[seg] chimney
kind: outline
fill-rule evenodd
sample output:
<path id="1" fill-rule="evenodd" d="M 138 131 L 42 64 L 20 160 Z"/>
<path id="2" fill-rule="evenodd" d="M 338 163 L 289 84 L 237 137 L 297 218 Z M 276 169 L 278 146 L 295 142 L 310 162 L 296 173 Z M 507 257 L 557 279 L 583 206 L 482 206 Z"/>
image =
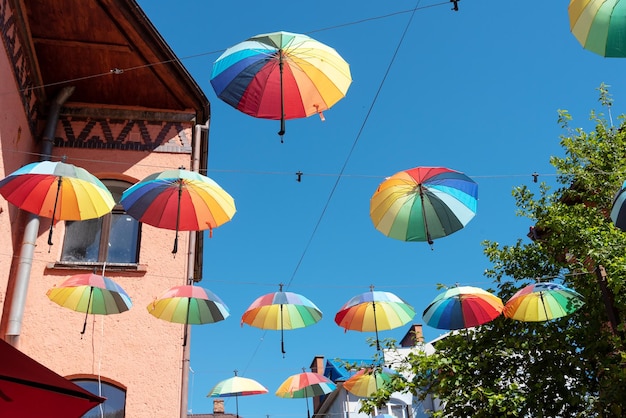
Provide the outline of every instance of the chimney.
<path id="1" fill-rule="evenodd" d="M 220 399 L 214 399 L 213 404 L 213 411 L 214 415 L 219 414 L 224 414 L 224 400 Z"/>
<path id="2" fill-rule="evenodd" d="M 413 324 L 407 333 L 400 342 L 400 347 L 413 347 L 424 342 L 424 339 L 422 329 L 422 324 Z"/>

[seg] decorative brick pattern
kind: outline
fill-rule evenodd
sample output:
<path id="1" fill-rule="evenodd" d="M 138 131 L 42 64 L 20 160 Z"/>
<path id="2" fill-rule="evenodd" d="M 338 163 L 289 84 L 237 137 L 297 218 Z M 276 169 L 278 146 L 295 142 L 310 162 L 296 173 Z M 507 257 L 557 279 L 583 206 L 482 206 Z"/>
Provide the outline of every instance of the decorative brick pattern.
<path id="1" fill-rule="evenodd" d="M 3 43 L 9 59 L 14 70 L 13 72 L 19 89 L 22 94 L 22 101 L 25 114 L 29 122 L 29 127 L 33 136 L 36 137 L 36 133 L 38 106 L 38 100 L 33 90 L 34 86 L 31 76 L 31 68 L 25 56 L 21 41 L 17 32 L 15 18 L 7 0 L 0 0 L 0 29 Z"/>
<path id="2" fill-rule="evenodd" d="M 60 125 L 55 136 L 54 145 L 60 147 L 101 149 L 131 150 L 156 152 L 185 153 L 191 153 L 191 125 L 183 126 L 184 124 L 177 122 L 171 122 L 157 123 L 140 120 L 99 120 L 72 118 L 65 116 L 60 116 Z"/>

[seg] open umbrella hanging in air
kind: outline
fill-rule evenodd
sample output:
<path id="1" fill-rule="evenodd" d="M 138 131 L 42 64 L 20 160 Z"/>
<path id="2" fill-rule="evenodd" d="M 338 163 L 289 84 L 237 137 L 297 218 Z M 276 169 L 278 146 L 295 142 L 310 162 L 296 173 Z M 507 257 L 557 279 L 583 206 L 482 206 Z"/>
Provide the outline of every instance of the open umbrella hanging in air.
<path id="1" fill-rule="evenodd" d="M 254 36 L 227 49 L 214 63 L 210 81 L 218 97 L 236 109 L 254 117 L 281 121 L 279 134 L 282 138 L 285 132 L 285 120 L 307 117 L 317 113 L 324 120 L 322 113 L 344 97 L 351 83 L 351 76 L 348 63 L 332 48 L 305 35 L 281 31 Z"/>
<path id="2" fill-rule="evenodd" d="M 172 253 L 176 254 L 178 247 L 178 231 L 197 231 L 213 229 L 231 220 L 236 211 L 234 199 L 212 179 L 198 173 L 180 168 L 173 170 L 168 170 L 148 176 L 125 191 L 120 202 L 128 214 L 139 221 L 157 227 L 176 231 L 175 241 Z"/>
<path id="3" fill-rule="evenodd" d="M 584 305 L 583 296 L 574 290 L 557 283 L 549 282 L 540 282 L 528 285 L 516 292 L 507 302 L 504 307 L 504 315 L 508 318 L 526 322 L 541 322 L 563 317 L 571 314 Z"/>
<path id="4" fill-rule="evenodd" d="M 610 217 L 615 226 L 622 231 L 626 231 L 626 180 L 622 185 L 620 189 L 615 195 L 613 200 L 611 212 Z"/>
<path id="5" fill-rule="evenodd" d="M 477 184 L 464 174 L 444 167 L 418 167 L 399 172 L 380 183 L 370 202 L 370 217 L 376 229 L 388 237 L 408 242 L 423 241 L 433 244 L 433 240 L 447 236 L 463 228 L 475 216 L 477 204 L 478 192 Z"/>
<path id="6" fill-rule="evenodd" d="M 501 314 L 503 310 L 503 304 L 500 298 L 480 288 L 471 286 L 456 286 L 446 290 L 433 299 L 433 300 L 424 311 L 423 318 L 427 325 L 437 329 L 454 330 L 469 328 L 484 324 L 493 320 Z"/>
<path id="7" fill-rule="evenodd" d="M 184 329 L 183 346 L 187 344 L 187 325 L 194 325 L 214 323 L 224 320 L 230 315 L 229 309 L 219 297 L 209 290 L 199 286 L 189 285 L 183 285 L 170 288 L 161 296 L 147 306 L 148 312 L 155 317 L 166 321 L 185 325 Z"/>
<path id="8" fill-rule="evenodd" d="M 238 396 L 246 396 L 264 394 L 268 392 L 266 388 L 258 382 L 252 379 L 237 376 L 237 371 L 235 371 L 235 376 L 221 381 L 212 388 L 207 395 L 207 397 L 235 397 L 236 405 L 236 414 L 239 418 L 238 409 Z"/>
<path id="9" fill-rule="evenodd" d="M 49 299 L 61 306 L 76 311 L 85 313 L 85 318 L 81 334 L 85 333 L 87 322 L 88 314 L 102 315 L 118 314 L 129 310 L 132 306 L 131 299 L 121 286 L 111 279 L 102 275 L 98 275 L 93 273 L 75 275 L 70 277 L 57 286 L 50 289 L 46 293 Z"/>
<path id="10" fill-rule="evenodd" d="M 569 18 L 571 31 L 583 48 L 595 53 L 604 57 L 626 57 L 626 2 L 619 0 L 571 0 L 568 9 Z"/>
<path id="11" fill-rule="evenodd" d="M 281 350 L 284 356 L 286 352 L 284 346 L 284 330 L 291 330 L 305 327 L 317 323 L 322 317 L 322 313 L 314 303 L 304 296 L 293 292 L 283 292 L 283 284 L 279 284 L 279 291 L 263 295 L 256 299 L 247 309 L 242 316 L 241 323 L 243 327 L 244 323 L 258 328 L 270 330 L 281 330 Z"/>
<path id="12" fill-rule="evenodd" d="M 378 334 L 379 331 L 394 329 L 408 323 L 415 316 L 415 311 L 413 307 L 403 300 L 391 292 L 374 291 L 374 286 L 370 286 L 370 291 L 357 295 L 345 303 L 335 315 L 335 322 L 346 330 L 354 330 L 364 332 L 375 332 L 376 336 L 376 343 L 377 351 L 381 351 Z"/>
<path id="13" fill-rule="evenodd" d="M 48 240 L 48 244 L 52 245 L 53 224 L 58 220 L 77 221 L 98 218 L 110 212 L 115 205 L 115 201 L 106 186 L 97 178 L 84 169 L 64 162 L 65 158 L 60 162 L 43 161 L 25 165 L 0 181 L 0 193 L 11 203 L 21 209 L 39 216 L 51 218 Z"/>
<path id="14" fill-rule="evenodd" d="M 343 387 L 349 392 L 360 397 L 370 397 L 379 389 L 383 387 L 386 383 L 390 382 L 393 376 L 397 374 L 397 372 L 387 367 L 381 367 L 376 366 L 372 367 L 362 368 L 344 382 Z"/>
<path id="15" fill-rule="evenodd" d="M 290 376 L 284 381 L 281 384 L 275 393 L 278 396 L 284 398 L 304 398 L 307 405 L 307 416 L 310 417 L 308 398 L 320 396 L 327 394 L 335 390 L 336 386 L 333 382 L 321 374 L 310 372 L 305 372 L 303 368 L 303 372 Z"/>

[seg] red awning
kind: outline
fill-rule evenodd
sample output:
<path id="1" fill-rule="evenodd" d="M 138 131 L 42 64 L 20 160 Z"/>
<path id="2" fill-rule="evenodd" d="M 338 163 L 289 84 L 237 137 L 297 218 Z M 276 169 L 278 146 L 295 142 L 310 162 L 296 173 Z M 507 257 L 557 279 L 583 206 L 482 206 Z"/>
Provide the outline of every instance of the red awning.
<path id="1" fill-rule="evenodd" d="M 105 399 L 95 395 L 61 376 L 31 358 L 4 341 L 0 339 L 0 416 L 29 418 L 40 417 L 79 418 L 92 408 L 105 401 Z"/>

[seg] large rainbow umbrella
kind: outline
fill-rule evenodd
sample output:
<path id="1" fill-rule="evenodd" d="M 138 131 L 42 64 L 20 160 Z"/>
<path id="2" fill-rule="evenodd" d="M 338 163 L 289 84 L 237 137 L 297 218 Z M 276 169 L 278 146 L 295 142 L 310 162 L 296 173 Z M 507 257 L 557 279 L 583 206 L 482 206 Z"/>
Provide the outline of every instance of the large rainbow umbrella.
<path id="1" fill-rule="evenodd" d="M 583 297 L 577 292 L 558 283 L 546 282 L 528 285 L 521 289 L 511 297 L 504 307 L 504 315 L 509 318 L 527 322 L 541 322 L 566 316 L 576 311 L 584 304 Z"/>
<path id="2" fill-rule="evenodd" d="M 376 229 L 388 237 L 404 241 L 426 241 L 431 245 L 435 239 L 449 235 L 463 228 L 474 216 L 476 212 L 478 191 L 476 183 L 464 174 L 444 167 L 417 167 L 394 174 L 382 182 L 372 197 L 370 203 L 370 216 Z"/>
<path id="3" fill-rule="evenodd" d="M 218 97 L 239 111 L 258 118 L 281 120 L 280 136 L 285 134 L 285 119 L 302 118 L 325 111 L 345 96 L 352 81 L 349 66 L 341 56 L 332 48 L 305 35 L 281 31 L 257 35 L 227 49 L 214 63 L 210 81 Z"/>
<path id="4" fill-rule="evenodd" d="M 309 404 L 307 398 L 321 396 L 332 392 L 336 388 L 335 384 L 323 375 L 317 373 L 303 372 L 288 377 L 279 387 L 275 393 L 278 396 L 284 398 L 305 398 L 307 405 L 307 416 L 310 417 Z"/>
<path id="5" fill-rule="evenodd" d="M 361 397 L 370 397 L 379 389 L 383 387 L 386 383 L 390 382 L 392 378 L 398 372 L 386 367 L 371 367 L 369 368 L 362 368 L 344 382 L 343 386 L 346 390 L 355 395 Z"/>
<path id="6" fill-rule="evenodd" d="M 196 231 L 213 229 L 231 220 L 236 211 L 234 199 L 212 179 L 198 173 L 180 168 L 173 170 L 168 170 L 150 175 L 124 191 L 120 202 L 128 214 L 139 221 L 159 228 L 175 230 L 176 234 L 172 253 L 177 253 L 178 231 Z"/>
<path id="7" fill-rule="evenodd" d="M 378 332 L 393 329 L 401 326 L 411 321 L 415 314 L 414 308 L 402 299 L 390 292 L 374 291 L 371 285 L 370 291 L 355 296 L 346 302 L 335 315 L 335 322 L 347 331 L 352 330 L 364 332 L 375 332 L 377 351 L 380 351 Z"/>
<path id="8" fill-rule="evenodd" d="M 121 313 L 129 310 L 132 305 L 131 299 L 121 286 L 111 279 L 102 275 L 89 273 L 75 275 L 70 277 L 57 286 L 50 289 L 46 293 L 49 299 L 61 306 L 76 311 L 85 313 L 85 320 L 81 334 L 85 333 L 88 314 L 108 315 Z"/>
<path id="9" fill-rule="evenodd" d="M 626 57 L 626 1 L 618 0 L 571 0 L 568 9 L 571 32 L 585 49 L 605 57 Z"/>
<path id="10" fill-rule="evenodd" d="M 194 324 L 196 325 L 213 323 L 221 321 L 227 318 L 230 314 L 229 309 L 219 297 L 209 290 L 198 286 L 190 285 L 184 285 L 180 286 L 175 286 L 169 289 L 160 297 L 156 299 L 146 307 L 149 313 L 157 318 L 170 322 L 184 324 L 184 335 L 183 346 L 187 344 L 187 325 Z"/>
<path id="11" fill-rule="evenodd" d="M 484 324 L 491 321 L 500 315 L 503 310 L 503 304 L 500 298 L 480 288 L 471 286 L 456 286 L 441 293 L 432 301 L 424 311 L 423 318 L 428 325 L 437 329 L 454 330 L 469 328 Z"/>
<path id="12" fill-rule="evenodd" d="M 259 297 L 251 304 L 243 314 L 241 320 L 242 326 L 244 323 L 258 328 L 272 330 L 281 330 L 281 349 L 283 354 L 285 354 L 284 343 L 284 330 L 291 330 L 306 327 L 317 323 L 322 317 L 322 313 L 318 307 L 310 300 L 304 296 L 293 292 L 283 292 L 283 285 L 280 283 L 278 292 L 269 293 Z"/>
<path id="13" fill-rule="evenodd" d="M 110 212 L 115 205 L 115 201 L 106 186 L 97 178 L 84 169 L 64 162 L 41 161 L 25 165 L 0 181 L 0 192 L 8 201 L 21 209 L 34 214 L 52 219 L 47 244 L 52 245 L 52 234 L 54 222 L 60 220 L 77 221 L 98 218 Z"/>
<path id="14" fill-rule="evenodd" d="M 236 411 L 237 417 L 239 417 L 238 410 L 238 396 L 246 396 L 264 394 L 268 392 L 267 388 L 266 388 L 258 382 L 252 379 L 237 376 L 237 371 L 235 371 L 235 376 L 219 382 L 211 389 L 207 395 L 207 397 L 235 397 L 236 405 Z"/>

